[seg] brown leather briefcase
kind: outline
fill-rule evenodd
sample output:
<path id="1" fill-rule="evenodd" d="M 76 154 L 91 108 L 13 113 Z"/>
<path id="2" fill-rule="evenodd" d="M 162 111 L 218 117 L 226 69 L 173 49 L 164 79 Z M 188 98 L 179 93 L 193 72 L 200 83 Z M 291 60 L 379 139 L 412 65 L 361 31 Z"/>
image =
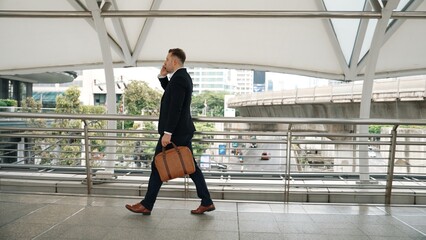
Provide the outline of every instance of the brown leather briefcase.
<path id="1" fill-rule="evenodd" d="M 192 154 L 189 148 L 185 146 L 176 146 L 173 142 L 173 149 L 165 150 L 164 146 L 161 152 L 156 155 L 154 161 L 155 161 L 155 165 L 159 173 L 162 182 L 164 182 L 178 177 L 182 177 L 186 175 L 191 174 L 195 172 L 195 166 Z"/>

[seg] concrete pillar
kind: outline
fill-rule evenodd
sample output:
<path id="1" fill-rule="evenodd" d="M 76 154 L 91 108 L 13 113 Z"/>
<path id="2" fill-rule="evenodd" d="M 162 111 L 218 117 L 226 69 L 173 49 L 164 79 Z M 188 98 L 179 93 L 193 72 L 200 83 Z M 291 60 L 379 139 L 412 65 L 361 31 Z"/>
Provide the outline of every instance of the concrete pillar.
<path id="1" fill-rule="evenodd" d="M 20 102 L 19 100 L 21 96 L 20 97 L 21 90 L 21 86 L 20 81 L 12 81 L 13 87 L 13 89 L 12 98 L 18 101 L 19 102 Z"/>
<path id="2" fill-rule="evenodd" d="M 353 172 L 353 168 L 352 164 L 354 160 L 353 158 L 353 154 L 354 148 L 352 145 L 348 145 L 336 144 L 335 147 L 335 153 L 334 168 L 334 172 L 338 173 L 347 172 Z"/>
<path id="3" fill-rule="evenodd" d="M 0 99 L 5 99 L 9 98 L 8 94 L 9 86 L 9 80 L 5 79 L 0 79 Z"/>
<path id="4" fill-rule="evenodd" d="M 33 93 L 33 83 L 27 83 L 25 84 L 26 88 L 26 97 L 29 98 L 27 97 L 32 97 Z"/>

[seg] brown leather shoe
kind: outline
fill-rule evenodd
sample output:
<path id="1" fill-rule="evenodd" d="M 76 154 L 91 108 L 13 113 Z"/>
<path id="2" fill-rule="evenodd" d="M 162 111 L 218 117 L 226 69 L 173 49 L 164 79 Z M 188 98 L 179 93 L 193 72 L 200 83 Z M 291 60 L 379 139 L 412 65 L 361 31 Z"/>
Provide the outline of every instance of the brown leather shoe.
<path id="1" fill-rule="evenodd" d="M 144 207 L 141 203 L 138 203 L 133 205 L 127 204 L 125 206 L 128 210 L 133 212 L 136 213 L 142 213 L 144 215 L 151 215 L 151 210 L 148 209 Z"/>
<path id="2" fill-rule="evenodd" d="M 193 210 L 191 210 L 191 214 L 204 214 L 202 213 L 207 212 L 214 211 L 215 209 L 215 208 L 214 204 L 212 204 L 208 206 L 204 206 L 200 205 L 197 209 Z"/>

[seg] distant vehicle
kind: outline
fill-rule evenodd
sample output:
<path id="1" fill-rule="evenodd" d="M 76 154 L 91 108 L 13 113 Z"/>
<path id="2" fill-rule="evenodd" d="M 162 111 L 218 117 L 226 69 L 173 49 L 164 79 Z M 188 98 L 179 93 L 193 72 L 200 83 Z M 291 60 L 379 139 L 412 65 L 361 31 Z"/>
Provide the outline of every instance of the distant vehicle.
<path id="1" fill-rule="evenodd" d="M 269 160 L 270 158 L 270 154 L 266 152 L 262 152 L 261 157 L 260 159 L 263 160 Z"/>
<path id="2" fill-rule="evenodd" d="M 219 163 L 213 161 L 211 162 L 210 163 L 210 168 L 211 170 L 215 169 L 225 171 L 227 170 L 227 165 Z"/>
<path id="3" fill-rule="evenodd" d="M 369 150 L 368 152 L 368 156 L 372 158 L 375 158 L 377 156 L 375 151 L 373 150 Z"/>
<path id="4" fill-rule="evenodd" d="M 251 143 L 250 148 L 257 148 L 257 143 Z"/>
<path id="5" fill-rule="evenodd" d="M 209 155 L 202 155 L 200 158 L 200 168 L 204 169 L 205 170 L 217 170 L 226 171 L 227 169 L 227 165 L 219 163 L 213 160 L 211 160 Z"/>
<path id="6" fill-rule="evenodd" d="M 243 161 L 243 156 L 242 152 L 239 152 L 238 154 L 239 162 L 242 163 Z"/>

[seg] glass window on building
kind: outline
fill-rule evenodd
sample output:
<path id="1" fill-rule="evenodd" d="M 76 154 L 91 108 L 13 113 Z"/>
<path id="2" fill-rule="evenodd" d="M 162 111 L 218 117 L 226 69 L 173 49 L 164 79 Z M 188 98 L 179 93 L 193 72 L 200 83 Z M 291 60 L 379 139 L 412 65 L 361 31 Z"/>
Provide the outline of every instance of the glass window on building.
<path id="1" fill-rule="evenodd" d="M 41 101 L 42 103 L 42 107 L 45 108 L 55 108 L 56 106 L 56 97 L 59 95 L 64 94 L 61 92 L 52 91 L 48 92 L 44 92 L 34 91 L 32 96 L 35 101 Z"/>
<path id="2" fill-rule="evenodd" d="M 106 103 L 106 94 L 94 94 L 94 105 L 105 105 Z"/>

